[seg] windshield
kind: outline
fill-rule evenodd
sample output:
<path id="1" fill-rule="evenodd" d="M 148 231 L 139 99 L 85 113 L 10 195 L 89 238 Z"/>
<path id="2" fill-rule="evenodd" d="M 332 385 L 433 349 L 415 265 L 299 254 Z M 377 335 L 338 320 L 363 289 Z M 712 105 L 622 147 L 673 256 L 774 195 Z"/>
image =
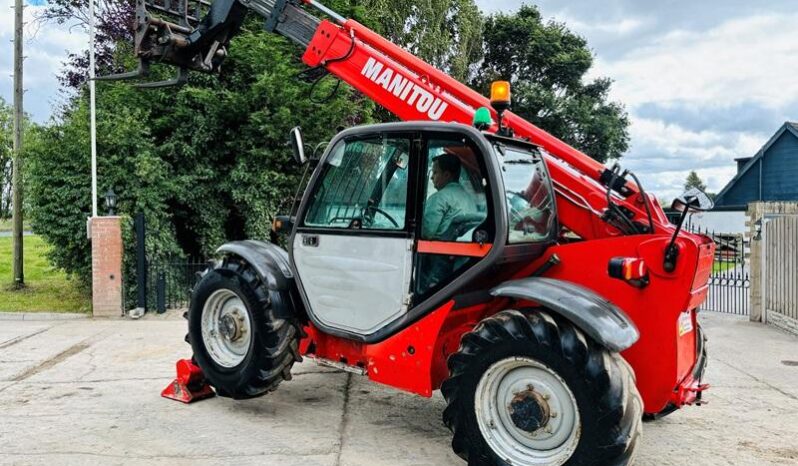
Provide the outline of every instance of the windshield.
<path id="1" fill-rule="evenodd" d="M 505 187 L 505 194 L 508 210 L 509 230 L 508 243 L 517 243 L 536 242 L 548 239 L 554 226 L 554 204 L 551 186 L 542 158 L 536 151 L 521 147 L 509 146 L 495 142 L 494 146 L 501 162 L 501 171 Z"/>
<path id="2" fill-rule="evenodd" d="M 410 140 L 403 136 L 392 137 L 382 136 L 338 142 L 332 150 L 323 169 L 321 181 L 315 188 L 305 221 L 306 226 L 330 228 L 402 230 L 405 225 L 407 198 L 409 152 Z"/>

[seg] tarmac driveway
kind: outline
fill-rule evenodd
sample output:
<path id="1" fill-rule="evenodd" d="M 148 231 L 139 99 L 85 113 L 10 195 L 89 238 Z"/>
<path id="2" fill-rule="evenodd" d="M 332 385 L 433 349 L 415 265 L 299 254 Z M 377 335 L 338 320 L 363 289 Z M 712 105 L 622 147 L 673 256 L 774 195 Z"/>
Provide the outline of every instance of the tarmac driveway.
<path id="1" fill-rule="evenodd" d="M 161 398 L 159 393 L 174 376 L 174 361 L 191 353 L 184 341 L 185 321 L 153 317 L 140 320 L 15 321 L 0 320 L 0 464 L 119 464 L 398 465 L 464 465 L 450 450 L 450 435 L 439 418 L 445 403 L 439 394 L 428 400 L 377 385 L 364 379 L 307 362 L 295 367 L 295 378 L 264 398 L 238 402 L 217 397 L 188 406 Z M 687 408 L 657 422 L 645 424 L 637 465 L 798 464 L 798 338 L 731 316 L 706 313 L 702 316 L 710 341 L 710 360 L 707 379 L 714 387 L 707 393 L 708 405 Z"/>

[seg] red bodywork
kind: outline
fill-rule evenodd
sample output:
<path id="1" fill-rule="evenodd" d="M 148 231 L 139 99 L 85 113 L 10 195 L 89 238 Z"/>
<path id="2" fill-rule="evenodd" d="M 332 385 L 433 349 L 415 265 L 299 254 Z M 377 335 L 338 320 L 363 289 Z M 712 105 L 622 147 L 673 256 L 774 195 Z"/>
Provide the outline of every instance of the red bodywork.
<path id="1" fill-rule="evenodd" d="M 215 396 L 215 393 L 211 387 L 206 381 L 203 373 L 200 367 L 196 365 L 189 359 L 182 359 L 177 361 L 176 366 L 176 378 L 160 393 L 163 397 L 186 403 L 190 403 L 196 401 Z"/>
<path id="2" fill-rule="evenodd" d="M 715 245 L 692 238 L 679 239 L 681 257 L 693 256 L 693 261 L 681 260 L 673 273 L 666 273 L 661 267 L 667 236 L 628 236 L 553 246 L 544 256 L 515 274 L 512 278 L 527 277 L 553 254 L 560 256 L 561 263 L 545 275 L 580 284 L 609 299 L 628 314 L 640 331 L 640 340 L 622 354 L 634 368 L 647 413 L 657 413 L 671 403 L 677 406 L 692 403 L 702 388 L 692 374 L 696 360 L 696 334 L 695 308 L 705 299 L 707 291 L 706 278 L 711 270 Z M 496 299 L 489 303 L 452 311 L 455 302 L 450 301 L 409 327 L 384 341 L 374 344 L 366 344 L 329 335 L 309 324 L 306 330 L 308 334 L 300 348 L 303 353 L 366 369 L 369 379 L 424 396 L 431 396 L 447 376 L 446 360 L 449 354 L 457 350 L 461 336 L 472 329 L 483 318 L 509 307 L 536 306 L 531 302 L 513 302 L 508 299 Z M 620 280 L 609 278 L 606 269 L 609 259 L 619 255 L 642 258 L 649 267 L 650 283 L 645 289 L 638 289 Z M 684 312 L 689 320 L 692 331 L 680 332 L 680 317 Z"/>
<path id="3" fill-rule="evenodd" d="M 671 403 L 677 407 L 694 402 L 698 393 L 705 388 L 693 375 L 697 360 L 696 308 L 705 300 L 715 245 L 706 237 L 683 233 L 678 237 L 679 257 L 677 269 L 669 273 L 662 268 L 664 250 L 674 230 L 654 197 L 649 195 L 655 234 L 626 236 L 600 218 L 607 207 L 605 187 L 598 181 L 606 167 L 517 116 L 505 111 L 502 124 L 543 149 L 556 194 L 559 224 L 583 240 L 551 247 L 540 259 L 508 275 L 506 279 L 527 277 L 553 254 L 560 256 L 561 264 L 550 269 L 545 275 L 583 285 L 622 308 L 635 323 L 641 334 L 640 341 L 622 353 L 635 370 L 647 413 L 658 413 Z M 302 58 L 308 66 L 321 66 L 404 120 L 436 120 L 470 124 L 477 107 L 491 107 L 488 99 L 354 21 L 348 20 L 339 25 L 323 20 Z M 309 323 L 307 329 L 308 337 L 301 342 L 302 353 L 362 368 L 373 381 L 429 397 L 447 376 L 446 358 L 458 348 L 461 336 L 472 329 L 481 319 L 508 307 L 532 306 L 536 303 L 518 303 L 504 298 L 454 311 L 454 301 L 450 301 L 390 338 L 372 345 L 326 334 Z M 608 276 L 607 265 L 612 257 L 643 258 L 650 271 L 650 284 L 642 289 Z M 648 225 L 644 198 L 635 185 L 627 184 L 628 195 L 612 199 L 631 213 L 635 221 Z M 420 251 L 476 256 L 484 255 L 489 248 L 449 243 L 419 242 Z M 495 122 L 498 115 L 492 110 Z"/>

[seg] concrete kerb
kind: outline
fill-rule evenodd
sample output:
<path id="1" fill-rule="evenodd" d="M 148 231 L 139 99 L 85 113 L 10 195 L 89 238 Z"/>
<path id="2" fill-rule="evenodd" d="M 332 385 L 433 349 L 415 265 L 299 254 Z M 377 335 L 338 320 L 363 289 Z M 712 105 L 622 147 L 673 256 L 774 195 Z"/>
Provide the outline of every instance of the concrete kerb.
<path id="1" fill-rule="evenodd" d="M 0 312 L 0 321 L 51 321 L 72 320 L 87 319 L 91 317 L 91 314 L 77 313 L 65 313 L 43 312 Z"/>

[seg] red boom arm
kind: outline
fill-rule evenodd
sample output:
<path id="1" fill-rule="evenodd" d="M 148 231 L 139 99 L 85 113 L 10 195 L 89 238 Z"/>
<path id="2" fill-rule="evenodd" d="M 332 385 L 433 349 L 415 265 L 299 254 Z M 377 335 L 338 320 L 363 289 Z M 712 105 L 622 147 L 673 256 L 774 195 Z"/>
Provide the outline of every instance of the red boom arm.
<path id="1" fill-rule="evenodd" d="M 499 117 L 491 107 L 489 99 L 392 43 L 354 20 L 345 20 L 339 25 L 326 21 L 321 22 L 302 58 L 308 66 L 323 66 L 330 72 L 404 120 L 437 120 L 471 124 L 476 108 L 484 107 L 490 108 L 495 121 Z M 592 239 L 620 235 L 619 229 L 601 218 L 607 209 L 606 188 L 599 181 L 607 167 L 511 112 L 504 112 L 503 125 L 511 129 L 517 137 L 527 138 L 545 150 L 547 162 L 557 195 L 558 212 L 561 224 L 584 239 Z M 642 225 L 648 225 L 644 196 L 633 186 L 627 183 L 625 197 L 613 195 L 613 202 L 621 206 L 633 220 Z M 673 230 L 654 197 L 648 195 L 655 229 L 661 232 Z M 499 128 L 494 124 L 491 130 L 495 131 Z"/>
<path id="2" fill-rule="evenodd" d="M 494 122 L 500 119 L 487 98 L 353 20 L 347 20 L 314 0 L 215 0 L 209 4 L 204 0 L 198 0 L 198 10 L 206 9 L 206 15 L 190 14 L 184 7 L 178 8 L 169 0 L 137 0 L 136 53 L 140 60 L 139 71 L 112 76 L 106 79 L 126 79 L 140 77 L 148 72 L 150 63 L 170 63 L 181 67 L 177 80 L 145 84 L 144 87 L 159 87 L 185 81 L 187 69 L 216 73 L 224 59 L 230 39 L 236 34 L 248 11 L 254 11 L 266 19 L 265 28 L 306 47 L 302 59 L 309 66 L 322 67 L 404 120 L 436 120 L 471 124 L 477 108 L 485 107 L 491 110 Z M 673 229 L 656 200 L 591 158 L 511 112 L 503 112 L 502 125 L 517 137 L 528 139 L 542 148 L 557 196 L 558 216 L 562 226 L 584 239 L 596 239 L 643 232 L 672 233 Z M 336 22 L 322 21 L 300 8 L 299 1 L 323 12 Z M 607 194 L 607 186 L 614 187 L 609 203 Z M 500 129 L 493 123 L 492 132 Z"/>

